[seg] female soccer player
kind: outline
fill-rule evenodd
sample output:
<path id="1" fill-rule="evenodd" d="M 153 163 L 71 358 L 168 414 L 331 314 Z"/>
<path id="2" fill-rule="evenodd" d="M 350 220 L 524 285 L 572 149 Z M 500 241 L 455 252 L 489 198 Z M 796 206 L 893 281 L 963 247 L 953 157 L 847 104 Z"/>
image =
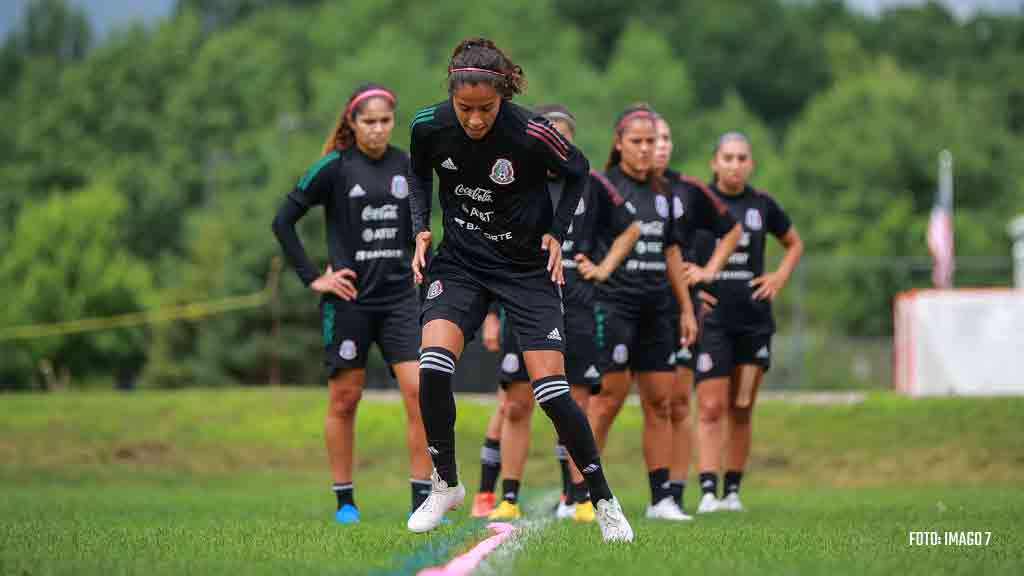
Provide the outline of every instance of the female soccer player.
<path id="1" fill-rule="evenodd" d="M 412 238 L 409 207 L 408 154 L 388 144 L 394 123 L 395 95 L 381 85 L 367 84 L 353 92 L 323 147 L 322 157 L 310 168 L 287 197 L 274 219 L 273 229 L 283 249 L 303 283 L 321 295 L 321 313 L 325 363 L 329 380 L 329 404 L 325 426 L 326 445 L 337 499 L 336 521 L 347 524 L 360 520 L 353 494 L 353 471 L 354 421 L 363 386 L 369 346 L 376 341 L 397 379 L 407 414 L 406 432 L 411 471 L 412 509 L 416 509 L 429 495 L 431 466 L 421 423 L 419 403 L 418 342 L 415 328 L 419 305 L 411 268 Z M 294 228 L 298 220 L 314 205 L 323 205 L 326 218 L 329 263 L 323 275 L 312 265 Z"/>
<path id="2" fill-rule="evenodd" d="M 727 258 L 734 250 L 742 235 L 742 230 L 723 205 L 701 181 L 681 174 L 669 168 L 673 147 L 671 128 L 663 116 L 656 119 L 656 142 L 654 154 L 654 171 L 673 192 L 672 219 L 683 224 L 672 227 L 679 237 L 688 269 L 687 279 L 689 283 L 708 282 L 723 267 Z M 680 509 L 684 511 L 683 496 L 690 463 L 691 432 L 689 400 L 693 377 L 694 357 L 690 347 L 681 345 L 675 354 L 675 377 L 671 395 L 672 459 L 669 478 L 670 493 Z M 709 236 L 713 244 L 717 236 L 721 238 L 705 267 L 692 265 L 697 261 L 695 247 L 698 235 Z M 690 296 L 695 308 L 699 305 L 696 288 L 691 288 Z M 680 314 L 677 299 L 671 298 L 675 316 Z"/>
<path id="3" fill-rule="evenodd" d="M 412 271 L 417 282 L 424 281 L 425 254 L 431 243 L 429 218 L 433 173 L 438 174 L 445 235 L 426 273 L 429 287 L 421 314 L 420 395 L 428 446 L 435 468 L 430 496 L 411 516 L 407 525 L 413 533 L 434 530 L 447 510 L 460 506 L 466 494 L 456 471 L 454 427 L 456 411 L 451 382 L 459 355 L 482 321 L 493 299 L 502 305 L 515 332 L 532 383 L 535 399 L 552 421 L 573 458 L 580 465 L 596 505 L 596 515 L 605 541 L 632 541 L 632 530 L 607 484 L 590 428 L 584 415 L 570 395 L 563 360 L 564 332 L 560 287 L 563 281 L 560 245 L 583 190 L 589 166 L 584 156 L 546 121 L 509 101 L 525 86 L 524 72 L 489 40 L 478 38 L 462 41 L 453 52 L 448 71 L 449 99 L 420 111 L 413 119 L 411 143 L 412 208 L 416 247 Z M 566 180 L 558 207 L 553 212 L 546 184 L 549 170 Z"/>
<path id="4" fill-rule="evenodd" d="M 738 493 L 751 442 L 751 416 L 757 390 L 770 365 L 771 337 L 775 330 L 770 302 L 783 287 L 799 260 L 803 249 L 800 238 L 787 215 L 773 198 L 749 185 L 748 181 L 754 166 L 750 141 L 743 133 L 729 132 L 718 139 L 711 161 L 714 180 L 711 188 L 745 230 L 736 252 L 709 288 L 711 309 L 705 316 L 699 342 L 696 366 L 698 412 L 699 470 L 702 496 L 697 513 L 743 509 Z M 777 271 L 764 273 L 764 256 L 767 232 L 773 234 L 786 249 Z M 730 425 L 723 500 L 717 500 L 718 473 L 723 443 L 722 422 L 723 414 Z"/>
<path id="5" fill-rule="evenodd" d="M 656 137 L 654 112 L 645 105 L 634 105 L 621 112 L 615 123 L 613 145 L 603 178 L 618 191 L 623 203 L 640 223 L 641 235 L 624 262 L 597 289 L 597 336 L 602 349 L 603 374 L 600 393 L 590 400 L 589 415 L 599 446 L 603 447 L 610 427 L 629 391 L 632 371 L 638 378 L 644 418 L 643 446 L 652 496 L 647 511 L 648 519 L 689 520 L 671 497 L 668 488 L 671 447 L 670 397 L 674 375 L 675 328 L 671 296 L 666 288 L 668 278 L 683 308 L 679 328 L 687 344 L 696 337 L 696 324 L 684 276 L 681 255 L 672 227 L 675 222 L 671 215 L 672 198 L 653 171 L 653 159 Z M 613 239 L 607 230 L 599 230 L 600 246 L 610 247 Z"/>
<path id="6" fill-rule="evenodd" d="M 595 180 L 590 181 L 574 210 L 568 233 L 562 243 L 562 263 L 566 282 L 563 294 L 567 375 L 571 396 L 585 412 L 591 393 L 599 390 L 600 378 L 598 353 L 596 345 L 593 301 L 594 283 L 606 279 L 625 257 L 639 236 L 640 228 L 616 191 Z M 491 519 L 519 519 L 518 492 L 529 449 L 529 428 L 533 400 L 516 337 L 506 321 L 502 344 L 501 380 L 507 396 L 501 444 L 501 455 L 503 484 L 502 501 L 490 515 Z M 565 445 L 560 441 L 556 448 L 563 474 L 563 488 L 566 497 L 556 510 L 556 515 L 584 522 L 594 521 L 594 509 L 581 474 L 568 457 L 560 459 Z M 538 106 L 535 112 L 547 119 L 571 143 L 575 138 L 575 118 L 563 105 Z M 595 232 L 597 228 L 608 229 L 616 240 L 597 266 L 593 264 Z M 564 181 L 552 178 L 547 184 L 553 204 L 557 205 L 563 193 Z"/>

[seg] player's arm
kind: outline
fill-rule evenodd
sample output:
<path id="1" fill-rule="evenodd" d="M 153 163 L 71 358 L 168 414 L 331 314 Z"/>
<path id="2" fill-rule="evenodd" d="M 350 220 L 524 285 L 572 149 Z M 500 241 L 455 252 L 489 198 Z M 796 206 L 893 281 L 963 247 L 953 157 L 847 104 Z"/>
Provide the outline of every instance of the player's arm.
<path id="1" fill-rule="evenodd" d="M 673 292 L 680 305 L 681 312 L 680 319 L 680 343 L 686 346 L 692 345 L 696 341 L 697 333 L 697 326 L 693 304 L 689 292 L 689 285 L 685 276 L 685 271 L 681 248 L 677 243 L 666 246 L 664 253 L 667 267 L 667 272 Z"/>
<path id="2" fill-rule="evenodd" d="M 553 282 L 564 284 L 562 269 L 561 245 L 571 221 L 574 212 L 583 193 L 589 168 L 589 164 L 582 152 L 569 142 L 543 118 L 534 118 L 527 123 L 526 133 L 547 169 L 564 179 L 563 193 L 555 210 L 551 228 L 543 237 L 541 248 L 549 253 L 548 268 Z"/>
<path id="3" fill-rule="evenodd" d="M 586 255 L 577 254 L 576 259 L 580 275 L 587 281 L 605 282 L 628 255 L 641 235 L 641 225 L 634 219 L 634 215 L 614 185 L 598 172 L 591 172 L 588 183 L 594 203 L 591 212 L 596 228 L 613 230 L 616 236 L 604 257 L 599 264 L 593 264 Z"/>
<path id="4" fill-rule="evenodd" d="M 311 261 L 296 231 L 296 224 L 308 211 L 312 206 L 323 203 L 332 184 L 330 162 L 323 159 L 310 169 L 289 194 L 279 209 L 272 223 L 272 229 L 287 259 L 292 265 L 303 284 L 320 293 L 333 293 L 346 300 L 354 299 L 358 294 L 352 281 L 356 278 L 356 273 L 348 268 L 334 271 L 329 264 L 325 273 L 321 275 Z"/>
<path id="5" fill-rule="evenodd" d="M 754 299 L 772 300 L 783 287 L 797 265 L 803 253 L 803 243 L 795 228 L 788 217 L 777 203 L 770 197 L 765 211 L 766 229 L 778 239 L 785 249 L 785 253 L 778 268 L 773 272 L 761 276 L 751 281 L 751 286 L 756 288 L 753 294 Z"/>
<path id="6" fill-rule="evenodd" d="M 410 195 L 409 199 L 415 248 L 411 265 L 415 284 L 423 283 L 423 271 L 426 266 L 427 254 L 431 246 L 430 217 L 432 203 L 433 173 L 430 163 L 429 148 L 425 126 L 421 123 L 413 125 L 411 132 L 409 178 Z"/>
<path id="7" fill-rule="evenodd" d="M 710 283 L 723 268 L 741 240 L 743 232 L 742 226 L 732 217 L 723 203 L 701 181 L 683 176 L 682 180 L 689 185 L 689 202 L 690 208 L 687 220 L 691 221 L 694 228 L 702 228 L 710 231 L 720 238 L 707 263 L 703 267 L 691 262 L 686 265 L 686 278 L 689 284 Z"/>

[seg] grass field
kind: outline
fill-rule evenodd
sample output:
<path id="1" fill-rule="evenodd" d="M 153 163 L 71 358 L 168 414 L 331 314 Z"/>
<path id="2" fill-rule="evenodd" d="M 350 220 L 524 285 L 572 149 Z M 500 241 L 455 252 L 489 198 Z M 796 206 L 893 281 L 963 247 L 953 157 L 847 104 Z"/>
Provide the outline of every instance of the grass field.
<path id="1" fill-rule="evenodd" d="M 325 390 L 249 390 L 0 396 L 0 574 L 166 574 L 235 573 L 258 574 L 403 574 L 443 563 L 485 537 L 484 523 L 455 512 L 451 524 L 428 536 L 409 534 L 404 528 L 409 498 L 399 403 L 373 398 L 361 405 L 358 426 L 356 494 L 364 519 L 357 527 L 336 526 L 321 445 Z M 1020 421 L 1024 399 L 944 399 L 916 401 L 878 394 L 854 405 L 806 405 L 765 401 L 756 412 L 754 457 L 744 484 L 745 514 L 715 514 L 681 526 L 641 520 L 649 491 L 640 453 L 640 422 L 638 408 L 629 406 L 612 432 L 605 458 L 610 480 L 638 532 L 632 546 L 603 546 L 597 527 L 551 522 L 543 512 L 557 483 L 549 424 L 538 411 L 523 497 L 529 513 L 518 536 L 501 547 L 478 568 L 478 574 L 681 574 L 685 573 L 776 574 L 1019 574 L 1024 572 L 1024 428 Z M 491 404 L 462 398 L 457 428 L 462 476 L 472 494 L 478 476 L 477 455 Z M 988 546 L 909 546 L 912 531 L 990 531 Z M 695 507 L 696 489 L 687 489 L 687 508 Z"/>

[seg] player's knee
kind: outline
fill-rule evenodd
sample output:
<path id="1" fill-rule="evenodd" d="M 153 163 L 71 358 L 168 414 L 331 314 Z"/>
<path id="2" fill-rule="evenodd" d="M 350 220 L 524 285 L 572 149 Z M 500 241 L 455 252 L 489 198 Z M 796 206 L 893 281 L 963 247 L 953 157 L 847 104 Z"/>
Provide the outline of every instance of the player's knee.
<path id="1" fill-rule="evenodd" d="M 354 417 L 362 394 L 362 390 L 357 388 L 341 388 L 332 391 L 329 408 L 330 415 L 342 419 L 349 419 Z"/>
<path id="2" fill-rule="evenodd" d="M 734 406 L 729 409 L 729 418 L 732 425 L 739 426 L 749 426 L 751 421 L 752 411 L 752 407 L 747 407 L 743 408 Z"/>
<path id="3" fill-rule="evenodd" d="M 505 417 L 509 422 L 518 423 L 529 418 L 532 413 L 533 403 L 533 399 L 508 399 L 505 408 Z"/>
<path id="4" fill-rule="evenodd" d="M 646 417 L 658 419 L 669 419 L 672 411 L 671 406 L 671 402 L 668 394 L 652 396 L 646 399 L 642 402 L 644 412 Z"/>
<path id="5" fill-rule="evenodd" d="M 717 423 L 721 421 L 724 411 L 724 402 L 718 398 L 704 398 L 699 401 L 699 415 L 701 423 Z"/>
<path id="6" fill-rule="evenodd" d="M 689 420 L 690 412 L 689 399 L 687 395 L 676 395 L 671 399 L 670 406 L 671 414 L 670 416 L 673 423 L 684 423 Z"/>

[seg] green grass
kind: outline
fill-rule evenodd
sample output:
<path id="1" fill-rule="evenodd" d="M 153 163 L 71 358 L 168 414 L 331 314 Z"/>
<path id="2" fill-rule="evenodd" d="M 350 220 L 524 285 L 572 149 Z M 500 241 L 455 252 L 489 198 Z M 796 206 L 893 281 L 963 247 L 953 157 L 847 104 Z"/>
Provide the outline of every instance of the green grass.
<path id="1" fill-rule="evenodd" d="M 0 574 L 180 574 L 184 573 L 317 574 L 400 574 L 441 563 L 484 537 L 483 523 L 456 512 L 453 524 L 425 537 L 404 530 L 409 499 L 400 403 L 378 400 L 363 402 L 358 418 L 356 495 L 365 519 L 357 528 L 335 526 L 322 446 L 323 388 L 129 393 L 0 396 Z M 605 460 L 611 482 L 638 532 L 634 546 L 603 546 L 596 526 L 535 522 L 481 568 L 480 573 L 539 574 L 823 573 L 1018 574 L 1024 569 L 1024 540 L 1019 533 L 1024 510 L 1024 428 L 1020 424 L 1023 399 L 961 399 L 911 400 L 879 393 L 856 405 L 812 406 L 765 401 L 756 411 L 754 456 L 743 489 L 749 512 L 702 517 L 688 525 L 668 525 L 641 520 L 647 497 L 646 476 L 640 456 L 640 414 L 628 406 L 612 432 Z M 527 501 L 537 503 L 557 484 L 550 427 L 538 410 L 525 482 Z M 492 405 L 464 398 L 459 401 L 458 439 L 464 482 L 475 489 L 479 445 Z M 909 530 L 976 530 L 993 533 L 988 547 L 910 547 Z M 691 487 L 686 500 L 692 510 L 697 495 Z"/>

